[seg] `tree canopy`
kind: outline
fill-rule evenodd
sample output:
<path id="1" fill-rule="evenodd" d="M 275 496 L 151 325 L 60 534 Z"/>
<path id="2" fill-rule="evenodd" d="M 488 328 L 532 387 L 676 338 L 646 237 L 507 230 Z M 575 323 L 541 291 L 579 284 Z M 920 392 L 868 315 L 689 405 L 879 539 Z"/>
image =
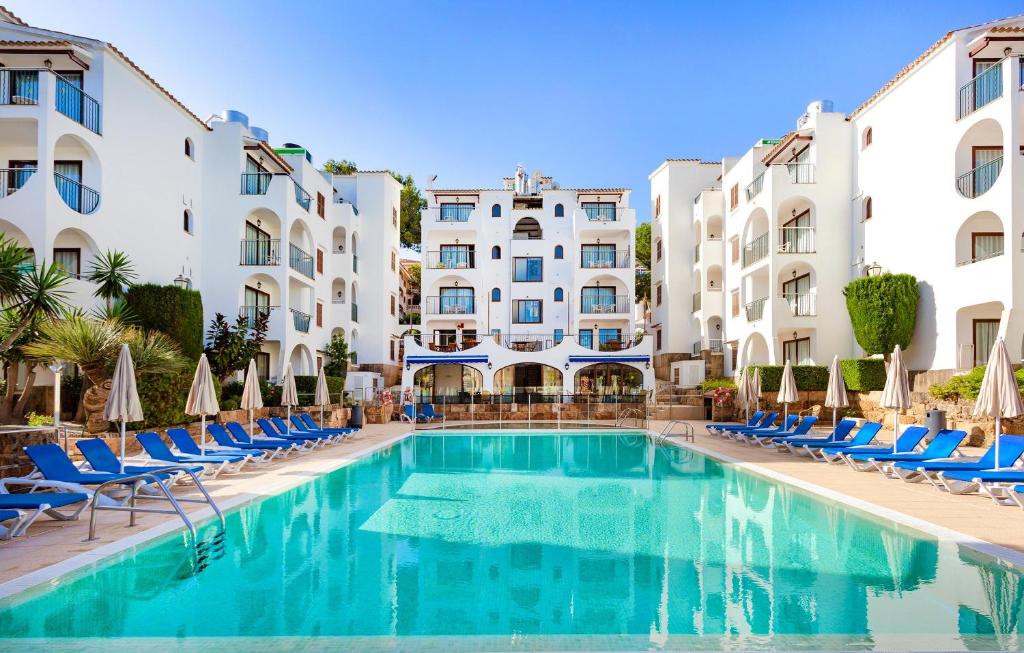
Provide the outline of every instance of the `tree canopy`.
<path id="1" fill-rule="evenodd" d="M 328 159 L 324 164 L 324 170 L 330 174 L 347 175 L 353 174 L 358 171 L 356 163 L 345 159 L 338 160 Z"/>
<path id="2" fill-rule="evenodd" d="M 860 278 L 849 283 L 843 291 L 855 338 L 867 354 L 890 354 L 898 343 L 904 350 L 909 344 L 915 328 L 919 291 L 915 277 L 908 274 L 887 274 L 877 276 Z"/>
<path id="3" fill-rule="evenodd" d="M 412 175 L 405 175 L 387 170 L 402 186 L 400 202 L 400 241 L 403 246 L 409 247 L 420 244 L 420 212 L 427 206 L 427 202 L 415 184 Z M 345 159 L 328 159 L 324 165 L 324 171 L 332 174 L 347 175 L 356 173 L 358 169 L 356 162 Z"/>
<path id="4" fill-rule="evenodd" d="M 642 223 L 636 226 L 635 235 L 635 244 L 636 260 L 637 264 L 647 270 L 651 270 L 651 227 L 650 223 Z"/>

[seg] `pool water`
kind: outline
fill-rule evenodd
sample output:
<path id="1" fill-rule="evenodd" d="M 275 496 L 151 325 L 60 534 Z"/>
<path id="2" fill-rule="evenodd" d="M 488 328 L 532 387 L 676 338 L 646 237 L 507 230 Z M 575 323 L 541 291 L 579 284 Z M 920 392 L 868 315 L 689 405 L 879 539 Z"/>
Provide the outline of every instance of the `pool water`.
<path id="1" fill-rule="evenodd" d="M 180 534 L 120 555 L 39 590 L 0 603 L 0 637 L 23 638 L 18 647 L 64 645 L 107 650 L 166 645 L 169 650 L 224 650 L 225 638 L 245 638 L 236 650 L 495 650 L 824 649 L 919 648 L 1019 650 L 1024 644 L 1024 575 L 989 558 L 727 466 L 688 450 L 656 446 L 639 434 L 452 434 L 416 434 L 338 471 L 229 514 L 223 555 L 213 555 L 198 574 Z"/>

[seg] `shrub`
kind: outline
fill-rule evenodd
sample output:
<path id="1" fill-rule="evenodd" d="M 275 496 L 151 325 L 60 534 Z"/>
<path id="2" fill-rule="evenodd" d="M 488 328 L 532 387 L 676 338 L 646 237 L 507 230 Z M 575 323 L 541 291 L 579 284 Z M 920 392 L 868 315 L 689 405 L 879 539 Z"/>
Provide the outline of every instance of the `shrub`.
<path id="1" fill-rule="evenodd" d="M 297 391 L 299 395 L 300 406 L 310 406 L 314 405 L 314 400 L 317 376 L 296 376 L 295 378 Z M 326 376 L 327 385 L 329 394 L 332 400 L 340 401 L 344 389 L 345 377 Z"/>
<path id="2" fill-rule="evenodd" d="M 908 274 L 883 274 L 879 276 L 856 279 L 846 286 L 843 291 L 854 334 L 858 343 L 869 354 L 889 354 L 898 343 L 904 350 L 909 344 L 914 331 L 919 293 L 915 277 Z"/>
<path id="3" fill-rule="evenodd" d="M 798 390 L 826 390 L 828 382 L 828 367 L 819 365 L 794 365 L 792 369 Z M 755 365 L 750 367 L 760 370 L 761 378 L 761 392 L 777 392 L 780 386 L 784 366 L 776 365 Z"/>
<path id="4" fill-rule="evenodd" d="M 28 426 L 38 427 L 39 426 L 52 426 L 54 423 L 54 419 L 52 415 L 40 414 L 33 412 L 29 412 L 26 417 Z"/>
<path id="5" fill-rule="evenodd" d="M 929 387 L 929 394 L 936 399 L 951 401 L 959 399 L 975 400 L 979 395 L 986 367 L 979 366 L 966 373 L 955 376 L 945 383 L 937 383 Z M 1015 371 L 1015 377 L 1019 390 L 1024 391 L 1024 369 Z"/>
<path id="6" fill-rule="evenodd" d="M 198 417 L 188 415 L 184 412 L 185 406 L 194 375 L 194 371 L 187 371 L 175 374 L 145 375 L 140 378 L 138 385 L 139 396 L 143 411 L 144 421 L 129 424 L 128 428 L 135 430 L 178 425 L 198 421 Z M 214 378 L 215 393 L 220 396 L 220 385 Z"/>
<path id="7" fill-rule="evenodd" d="M 163 332 L 180 345 L 183 354 L 192 360 L 197 360 L 203 350 L 203 311 L 201 295 L 198 291 L 184 289 L 173 285 L 141 284 L 132 286 L 127 291 L 126 301 L 141 327 L 147 330 L 155 330 Z"/>
<path id="8" fill-rule="evenodd" d="M 886 372 L 884 360 L 876 358 L 865 358 L 861 359 L 851 359 L 841 360 L 841 370 L 847 390 L 864 392 L 883 389 L 886 381 Z"/>
<path id="9" fill-rule="evenodd" d="M 738 387 L 732 379 L 726 378 L 709 378 L 702 382 L 701 390 L 705 393 L 713 391 L 714 389 L 722 387 L 734 390 Z"/>

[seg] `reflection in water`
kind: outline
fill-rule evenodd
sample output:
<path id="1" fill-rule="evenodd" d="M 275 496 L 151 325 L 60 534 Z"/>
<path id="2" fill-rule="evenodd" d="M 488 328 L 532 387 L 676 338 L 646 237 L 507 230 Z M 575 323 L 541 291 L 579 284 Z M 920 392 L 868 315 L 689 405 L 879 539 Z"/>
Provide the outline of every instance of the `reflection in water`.
<path id="1" fill-rule="evenodd" d="M 884 524 L 680 449 L 654 447 L 647 439 L 628 435 L 422 435 L 383 450 L 362 462 L 229 516 L 226 554 L 195 576 L 180 573 L 182 539 L 178 536 L 0 611 L 0 632 L 9 637 L 294 635 L 298 636 L 495 635 L 509 638 L 536 635 L 634 635 L 633 645 L 662 646 L 689 636 L 730 647 L 767 648 L 813 636 L 835 648 L 898 646 L 901 637 L 938 636 L 947 648 L 1021 648 L 1024 619 L 1024 583 L 1020 574 L 893 525 Z"/>

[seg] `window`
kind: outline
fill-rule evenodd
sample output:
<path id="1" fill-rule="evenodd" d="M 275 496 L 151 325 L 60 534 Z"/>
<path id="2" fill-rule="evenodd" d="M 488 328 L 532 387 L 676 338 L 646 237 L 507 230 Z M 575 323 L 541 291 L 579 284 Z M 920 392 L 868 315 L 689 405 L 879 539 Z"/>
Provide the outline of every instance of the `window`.
<path id="1" fill-rule="evenodd" d="M 974 261 L 982 260 L 1002 255 L 1004 250 L 1004 234 L 1001 232 L 975 232 L 971 234 L 971 260 Z"/>
<path id="2" fill-rule="evenodd" d="M 616 267 L 616 252 L 614 244 L 585 244 L 581 246 L 581 264 L 583 268 L 609 268 Z"/>
<path id="3" fill-rule="evenodd" d="M 809 253 L 814 251 L 813 233 L 811 229 L 810 210 L 808 209 L 799 214 L 782 224 L 779 248 L 780 252 L 792 252 Z"/>
<path id="4" fill-rule="evenodd" d="M 325 196 L 321 193 L 317 191 L 317 215 L 325 220 Z"/>
<path id="5" fill-rule="evenodd" d="M 531 300 L 513 300 L 513 323 L 524 324 L 535 324 L 543 322 L 542 313 L 542 301 L 533 299 Z"/>
<path id="6" fill-rule="evenodd" d="M 35 160 L 10 160 L 7 176 L 8 194 L 22 187 L 24 184 L 38 168 L 38 162 Z"/>
<path id="7" fill-rule="evenodd" d="M 657 329 L 656 332 L 656 349 L 660 351 L 662 348 L 662 329 Z"/>
<path id="8" fill-rule="evenodd" d="M 608 313 L 625 312 L 624 306 L 619 306 L 619 301 L 615 294 L 615 288 L 607 286 L 588 286 L 581 289 L 581 308 L 583 313 Z"/>
<path id="9" fill-rule="evenodd" d="M 184 150 L 185 156 L 189 158 L 194 160 L 194 150 L 192 141 L 187 137 L 184 142 Z"/>
<path id="10" fill-rule="evenodd" d="M 269 381 L 270 359 L 270 354 L 265 352 L 258 352 L 255 357 L 258 378 L 264 381 Z"/>
<path id="11" fill-rule="evenodd" d="M 392 221 L 393 227 L 398 227 L 399 219 L 399 212 L 397 207 L 392 207 Z"/>
<path id="12" fill-rule="evenodd" d="M 663 252 L 662 242 L 659 238 L 656 243 L 656 260 L 661 260 Z"/>
<path id="13" fill-rule="evenodd" d="M 81 252 L 80 248 L 54 248 L 53 253 L 53 262 L 65 271 L 68 275 L 80 275 L 81 271 L 80 267 L 81 261 Z"/>
<path id="14" fill-rule="evenodd" d="M 972 323 L 974 355 L 975 359 L 975 365 L 986 365 L 989 356 L 998 334 L 1000 319 L 974 319 Z"/>
<path id="15" fill-rule="evenodd" d="M 557 203 L 554 208 L 554 217 L 564 217 L 564 207 L 561 203 Z"/>
<path id="16" fill-rule="evenodd" d="M 734 237 L 730 239 L 731 249 L 731 262 L 736 263 L 739 261 L 740 257 L 739 237 Z"/>
<path id="17" fill-rule="evenodd" d="M 734 210 L 738 207 L 739 201 L 739 189 L 738 184 L 734 184 L 730 189 L 730 210 Z"/>
<path id="18" fill-rule="evenodd" d="M 579 329 L 579 343 L 581 347 L 588 348 L 593 348 L 593 329 Z"/>
<path id="19" fill-rule="evenodd" d="M 476 206 L 471 203 L 440 203 L 439 221 L 444 222 L 467 222 L 470 214 Z"/>
<path id="20" fill-rule="evenodd" d="M 192 215 L 190 211 L 186 209 L 183 213 L 183 228 L 186 233 L 193 234 L 194 232 L 194 227 Z"/>
<path id="21" fill-rule="evenodd" d="M 395 360 L 396 356 L 395 349 L 395 340 L 391 339 L 389 343 L 390 347 L 390 356 L 391 360 Z"/>
<path id="22" fill-rule="evenodd" d="M 439 314 L 471 314 L 475 312 L 475 303 L 474 299 L 473 288 L 441 287 L 439 295 Z"/>
<path id="23" fill-rule="evenodd" d="M 501 292 L 500 288 L 494 287 L 491 292 L 491 302 L 501 302 Z"/>
<path id="24" fill-rule="evenodd" d="M 324 270 L 324 253 L 322 249 L 318 248 L 316 252 L 316 270 L 318 274 L 323 274 Z"/>
<path id="25" fill-rule="evenodd" d="M 662 285 L 659 283 L 656 287 L 656 305 L 660 306 L 662 303 Z"/>
<path id="26" fill-rule="evenodd" d="M 390 311 L 391 315 L 396 315 L 396 297 L 393 295 L 391 295 L 390 300 Z"/>
<path id="27" fill-rule="evenodd" d="M 553 333 L 554 337 L 554 344 L 557 345 L 561 343 L 564 339 L 564 330 L 560 328 L 556 328 Z"/>
<path id="28" fill-rule="evenodd" d="M 501 259 L 501 248 L 498 246 L 493 246 L 491 252 L 492 259 Z"/>
<path id="29" fill-rule="evenodd" d="M 556 245 L 554 249 L 554 259 L 564 259 L 564 248 L 560 245 Z"/>
<path id="30" fill-rule="evenodd" d="M 441 244 L 439 254 L 439 264 L 442 269 L 468 269 L 474 267 L 475 259 L 475 245 L 461 245 Z"/>
<path id="31" fill-rule="evenodd" d="M 661 195 L 657 195 L 655 203 L 655 218 L 660 217 L 661 211 Z"/>
<path id="32" fill-rule="evenodd" d="M 541 282 L 543 279 L 543 262 L 541 257 L 514 257 L 513 262 L 513 281 L 518 282 Z"/>
<path id="33" fill-rule="evenodd" d="M 621 329 L 604 328 L 598 331 L 598 343 L 600 351 L 614 351 L 622 349 L 622 340 Z"/>
<path id="34" fill-rule="evenodd" d="M 863 219 L 866 220 L 871 219 L 873 215 L 873 202 L 871 197 L 867 197 L 864 201 L 863 208 Z"/>
<path id="35" fill-rule="evenodd" d="M 397 266 L 396 264 L 397 260 L 397 256 L 395 252 L 393 250 L 391 253 L 390 263 L 391 269 L 392 271 L 396 271 Z"/>
<path id="36" fill-rule="evenodd" d="M 555 302 L 564 302 L 564 290 L 560 287 L 554 288 L 553 298 Z"/>
<path id="37" fill-rule="evenodd" d="M 871 127 L 867 127 L 863 134 L 863 140 L 862 149 L 867 147 L 872 144 L 873 135 L 873 131 Z"/>
<path id="38" fill-rule="evenodd" d="M 738 317 L 740 311 L 739 290 L 731 290 L 731 313 L 733 317 Z"/>
<path id="39" fill-rule="evenodd" d="M 800 338 L 783 342 L 783 362 L 790 362 L 795 365 L 803 365 L 812 363 L 810 355 L 810 337 L 806 338 Z"/>
<path id="40" fill-rule="evenodd" d="M 323 304 L 319 300 L 316 304 L 316 327 L 323 327 Z"/>
<path id="41" fill-rule="evenodd" d="M 500 204 L 494 203 L 491 208 L 491 217 L 497 218 L 501 217 L 501 208 Z"/>

